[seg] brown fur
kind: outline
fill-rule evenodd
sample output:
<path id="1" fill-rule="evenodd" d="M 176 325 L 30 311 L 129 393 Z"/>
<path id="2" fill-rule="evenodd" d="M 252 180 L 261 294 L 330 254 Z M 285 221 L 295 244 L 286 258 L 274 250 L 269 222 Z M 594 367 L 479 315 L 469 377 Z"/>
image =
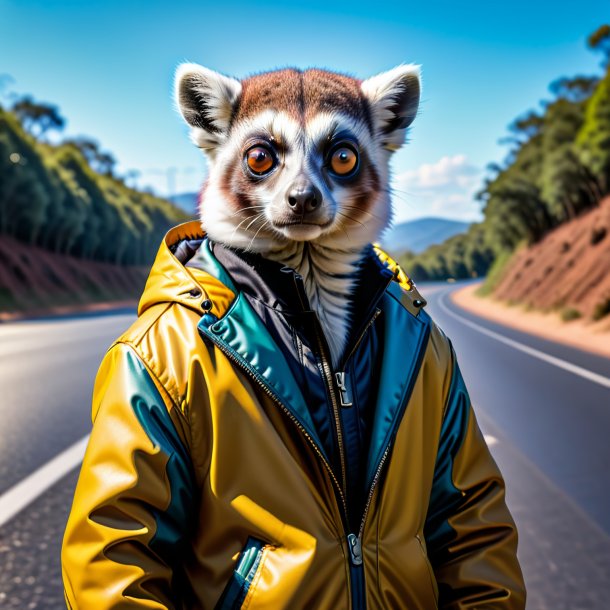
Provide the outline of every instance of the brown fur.
<path id="1" fill-rule="evenodd" d="M 302 71 L 295 68 L 286 68 L 275 71 L 258 74 L 242 80 L 242 92 L 240 102 L 232 119 L 232 124 L 245 118 L 255 116 L 267 108 L 285 112 L 295 119 L 303 123 L 321 112 L 337 109 L 365 123 L 372 130 L 372 125 L 369 106 L 360 88 L 360 80 L 346 75 L 313 68 Z"/>

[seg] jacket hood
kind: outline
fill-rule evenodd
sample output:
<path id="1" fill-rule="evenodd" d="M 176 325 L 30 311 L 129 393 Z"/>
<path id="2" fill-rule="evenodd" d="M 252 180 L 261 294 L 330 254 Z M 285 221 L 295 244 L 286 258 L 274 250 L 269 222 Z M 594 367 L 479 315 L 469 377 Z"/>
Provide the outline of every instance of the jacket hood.
<path id="1" fill-rule="evenodd" d="M 190 249 L 188 243 L 204 239 L 206 235 L 197 219 L 177 225 L 169 230 L 163 238 L 152 266 L 137 310 L 139 316 L 151 306 L 161 303 L 179 303 L 201 314 L 209 312 L 220 318 L 225 314 L 236 295 L 236 288 L 220 264 L 210 255 L 207 270 L 186 265 L 188 260 L 196 250 L 199 244 Z M 414 283 L 394 260 L 375 243 L 374 249 L 379 259 L 394 273 L 394 279 L 410 297 L 403 304 L 415 314 L 427 303 L 418 292 Z M 210 301 L 212 305 L 211 310 L 205 301 Z"/>
<path id="2" fill-rule="evenodd" d="M 176 247 L 184 240 L 202 240 L 206 235 L 198 221 L 194 220 L 177 225 L 168 231 L 162 241 L 152 266 L 142 295 L 138 305 L 138 317 L 151 306 L 161 303 L 180 303 L 202 315 L 208 310 L 204 305 L 207 299 L 213 303 L 211 312 L 220 318 L 226 311 L 236 295 L 232 285 L 220 272 L 216 273 L 185 265 L 187 258 L 183 255 L 184 250 L 178 251 Z"/>

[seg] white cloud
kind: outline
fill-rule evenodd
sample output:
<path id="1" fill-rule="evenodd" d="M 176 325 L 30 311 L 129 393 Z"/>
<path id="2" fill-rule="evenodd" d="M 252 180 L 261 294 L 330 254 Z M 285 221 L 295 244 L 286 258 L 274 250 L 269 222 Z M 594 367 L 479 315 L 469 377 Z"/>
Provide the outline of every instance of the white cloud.
<path id="1" fill-rule="evenodd" d="M 392 181 L 393 197 L 396 223 L 424 216 L 439 216 L 470 221 L 481 219 L 480 204 L 473 197 L 482 184 L 483 170 L 470 163 L 464 154 L 446 156 L 434 163 L 423 164 L 417 168 L 397 174 Z"/>

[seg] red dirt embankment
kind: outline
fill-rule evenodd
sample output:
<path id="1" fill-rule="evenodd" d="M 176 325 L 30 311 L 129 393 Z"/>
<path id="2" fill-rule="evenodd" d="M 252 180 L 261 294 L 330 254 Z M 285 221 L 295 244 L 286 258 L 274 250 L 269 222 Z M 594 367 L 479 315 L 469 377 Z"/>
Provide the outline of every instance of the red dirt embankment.
<path id="1" fill-rule="evenodd" d="M 513 255 L 504 271 L 500 281 L 490 296 L 485 298 L 477 295 L 478 285 L 469 285 L 453 293 L 452 300 L 458 305 L 476 314 L 506 325 L 559 342 L 610 357 L 610 198 L 605 198 L 598 207 L 559 227 L 538 243 Z"/>
<path id="2" fill-rule="evenodd" d="M 20 317 L 24 315 L 41 315 L 74 311 L 93 310 L 119 306 L 135 306 L 144 286 L 149 270 L 146 266 L 130 267 L 84 260 L 69 256 L 53 253 L 37 247 L 27 245 L 7 236 L 0 236 L 0 320 Z"/>
<path id="3" fill-rule="evenodd" d="M 518 305 L 508 306 L 505 301 L 501 301 L 488 297 L 484 298 L 476 295 L 478 284 L 472 284 L 457 290 L 451 294 L 451 300 L 459 306 L 480 316 L 510 327 L 557 342 L 566 344 L 610 358 L 610 320 L 606 317 L 597 322 L 583 319 L 579 319 L 568 322 L 563 321 L 558 313 L 544 313 L 533 311 L 527 311 Z"/>
<path id="4" fill-rule="evenodd" d="M 537 244 L 516 253 L 512 258 L 500 281 L 493 292 L 495 298 L 532 307 L 544 311 L 556 310 L 563 311 L 569 310 L 575 316 L 577 311 L 586 319 L 597 319 L 610 312 L 610 196 L 601 201 L 598 207 L 569 222 L 558 227 Z"/>

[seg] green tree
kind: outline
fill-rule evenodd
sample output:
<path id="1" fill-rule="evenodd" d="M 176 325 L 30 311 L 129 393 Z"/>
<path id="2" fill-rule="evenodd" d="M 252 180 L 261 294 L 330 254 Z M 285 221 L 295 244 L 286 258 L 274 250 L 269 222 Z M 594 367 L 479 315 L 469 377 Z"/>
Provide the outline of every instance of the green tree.
<path id="1" fill-rule="evenodd" d="M 594 205 L 600 197 L 599 186 L 595 178 L 581 161 L 577 153 L 575 141 L 584 121 L 585 101 L 572 101 L 565 97 L 561 97 L 547 106 L 542 133 L 542 164 L 541 181 L 542 195 L 556 224 L 573 218 L 582 210 Z"/>
<path id="2" fill-rule="evenodd" d="M 61 131 L 65 126 L 65 120 L 61 115 L 57 107 L 49 104 L 34 102 L 31 96 L 26 96 L 17 100 L 12 107 L 13 113 L 18 117 L 26 131 L 31 135 L 40 139 L 44 139 L 45 135 L 51 130 Z"/>
<path id="3" fill-rule="evenodd" d="M 0 109 L 0 177 L 0 232 L 14 236 L 28 243 L 37 243 L 40 233 L 43 228 L 51 201 L 53 190 L 49 182 L 46 169 L 32 141 L 26 137 L 19 124 L 12 115 Z"/>
<path id="4" fill-rule="evenodd" d="M 587 42 L 588 45 L 592 50 L 601 52 L 603 56 L 603 66 L 607 67 L 610 61 L 610 25 L 605 24 L 600 27 L 588 37 Z"/>
<path id="5" fill-rule="evenodd" d="M 77 148 L 86 160 L 90 167 L 95 171 L 101 174 L 110 176 L 114 176 L 114 169 L 116 165 L 116 160 L 112 154 L 106 151 L 102 151 L 98 142 L 92 139 L 82 136 L 73 139 L 65 140 L 64 144 Z"/>
<path id="6" fill-rule="evenodd" d="M 575 149 L 581 162 L 595 178 L 601 189 L 601 195 L 607 194 L 610 187 L 610 70 L 608 70 L 597 86 L 592 96 L 586 105 L 584 122 L 577 136 Z"/>
<path id="7" fill-rule="evenodd" d="M 572 78 L 566 77 L 562 77 L 554 81 L 550 84 L 549 89 L 557 98 L 562 98 L 575 103 L 587 101 L 590 98 L 599 82 L 599 78 L 594 76 L 577 76 Z"/>

